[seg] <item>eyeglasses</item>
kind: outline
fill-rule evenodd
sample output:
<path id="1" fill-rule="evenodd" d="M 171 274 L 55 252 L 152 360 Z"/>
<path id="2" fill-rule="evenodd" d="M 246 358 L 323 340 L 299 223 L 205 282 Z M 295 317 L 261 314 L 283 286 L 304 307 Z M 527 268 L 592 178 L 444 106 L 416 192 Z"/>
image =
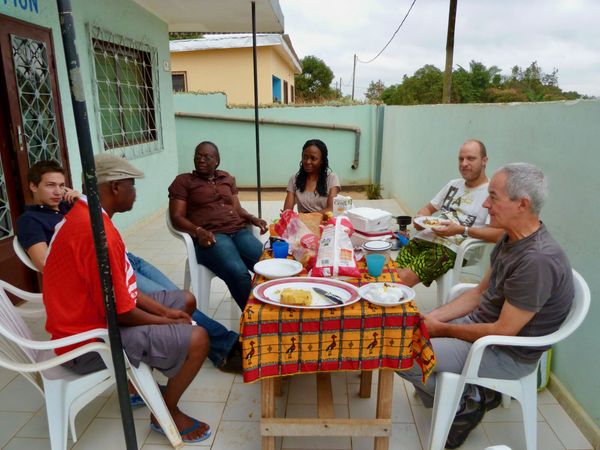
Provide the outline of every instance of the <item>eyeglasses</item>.
<path id="1" fill-rule="evenodd" d="M 214 161 L 217 159 L 215 155 L 209 154 L 196 154 L 194 158 L 195 161 L 203 161 L 201 160 L 208 161 Z"/>

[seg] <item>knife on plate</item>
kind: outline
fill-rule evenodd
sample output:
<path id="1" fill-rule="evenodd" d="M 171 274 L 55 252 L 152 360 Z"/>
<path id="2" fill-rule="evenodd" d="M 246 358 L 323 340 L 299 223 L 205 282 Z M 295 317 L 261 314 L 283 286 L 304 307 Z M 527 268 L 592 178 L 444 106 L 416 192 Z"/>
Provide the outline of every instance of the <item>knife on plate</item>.
<path id="1" fill-rule="evenodd" d="M 313 287 L 313 290 L 320 295 L 337 304 L 341 305 L 345 304 L 341 297 L 318 287 Z"/>

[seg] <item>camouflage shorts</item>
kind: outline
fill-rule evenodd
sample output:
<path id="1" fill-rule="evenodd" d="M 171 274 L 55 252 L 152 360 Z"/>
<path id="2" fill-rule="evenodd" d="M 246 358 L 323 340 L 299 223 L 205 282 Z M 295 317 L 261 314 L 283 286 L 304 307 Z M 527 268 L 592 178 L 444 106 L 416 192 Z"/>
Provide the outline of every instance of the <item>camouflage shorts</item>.
<path id="1" fill-rule="evenodd" d="M 456 253 L 445 246 L 420 239 L 412 239 L 408 244 L 401 249 L 397 256 L 396 261 L 401 268 L 409 268 L 414 272 L 425 286 L 429 286 L 432 282 L 453 267 L 456 256 Z"/>

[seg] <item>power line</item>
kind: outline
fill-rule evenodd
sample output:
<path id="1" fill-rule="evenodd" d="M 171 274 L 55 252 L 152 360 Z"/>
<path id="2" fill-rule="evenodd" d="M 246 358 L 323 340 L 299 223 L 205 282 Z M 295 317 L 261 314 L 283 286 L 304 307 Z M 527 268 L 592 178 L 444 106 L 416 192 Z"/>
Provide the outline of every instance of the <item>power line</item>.
<path id="1" fill-rule="evenodd" d="M 372 62 L 376 59 L 382 54 L 392 41 L 404 23 L 417 0 L 413 0 L 412 4 L 411 5 L 406 14 L 402 20 L 400 24 L 390 39 L 376 56 L 368 61 L 364 61 L 360 60 L 357 56 L 356 60 L 361 63 L 366 64 L 368 64 Z"/>

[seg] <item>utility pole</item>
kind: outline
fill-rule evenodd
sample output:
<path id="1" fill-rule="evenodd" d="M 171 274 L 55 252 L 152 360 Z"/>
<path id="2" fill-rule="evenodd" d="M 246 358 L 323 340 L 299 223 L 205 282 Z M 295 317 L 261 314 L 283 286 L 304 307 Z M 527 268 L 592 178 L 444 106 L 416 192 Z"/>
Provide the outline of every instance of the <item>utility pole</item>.
<path id="1" fill-rule="evenodd" d="M 355 79 L 356 65 L 357 57 L 355 53 L 354 56 L 353 70 L 352 77 L 352 87 L 351 100 L 354 101 L 355 87 Z"/>
<path id="2" fill-rule="evenodd" d="M 454 40 L 455 24 L 457 5 L 457 0 L 450 0 L 448 24 L 446 50 L 446 59 L 444 77 L 443 88 L 442 103 L 450 103 L 451 98 L 452 75 Z"/>

